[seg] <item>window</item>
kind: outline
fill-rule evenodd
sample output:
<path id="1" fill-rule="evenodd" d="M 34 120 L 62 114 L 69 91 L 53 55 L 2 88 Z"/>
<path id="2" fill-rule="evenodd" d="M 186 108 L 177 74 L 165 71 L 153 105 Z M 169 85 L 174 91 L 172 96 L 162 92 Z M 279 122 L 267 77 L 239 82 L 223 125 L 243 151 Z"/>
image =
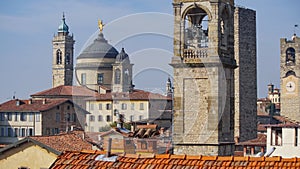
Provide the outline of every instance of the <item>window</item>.
<path id="1" fill-rule="evenodd" d="M 106 121 L 109 122 L 111 121 L 111 116 L 109 115 L 106 116 Z"/>
<path id="2" fill-rule="evenodd" d="M 86 85 L 86 73 L 82 73 L 81 76 L 81 85 Z"/>
<path id="3" fill-rule="evenodd" d="M 36 113 L 36 122 L 40 122 L 41 118 L 40 120 L 40 113 L 38 113 L 40 112 Z"/>
<path id="4" fill-rule="evenodd" d="M 131 103 L 131 110 L 134 110 L 135 108 L 135 104 L 133 103 Z"/>
<path id="5" fill-rule="evenodd" d="M 34 113 L 30 112 L 29 115 L 29 122 L 33 122 L 34 120 Z"/>
<path id="6" fill-rule="evenodd" d="M 145 141 L 141 141 L 141 149 L 147 149 L 147 142 Z"/>
<path id="7" fill-rule="evenodd" d="M 111 110 L 111 104 L 107 103 L 106 106 L 106 110 Z"/>
<path id="8" fill-rule="evenodd" d="M 98 117 L 98 121 L 103 121 L 103 119 L 102 115 L 99 115 Z"/>
<path id="9" fill-rule="evenodd" d="M 94 115 L 90 115 L 90 121 L 93 122 L 95 121 L 95 116 Z"/>
<path id="10" fill-rule="evenodd" d="M 8 130 L 8 137 L 13 137 L 14 136 L 13 133 L 13 129 L 9 127 Z"/>
<path id="11" fill-rule="evenodd" d="M 68 110 L 70 110 L 70 106 L 68 104 L 67 109 Z"/>
<path id="12" fill-rule="evenodd" d="M 54 128 L 54 134 L 59 134 L 59 129 L 58 128 Z"/>
<path id="13" fill-rule="evenodd" d="M 56 122 L 60 122 L 60 113 L 58 113 L 60 112 L 56 113 L 56 119 L 55 117 L 56 121 Z"/>
<path id="14" fill-rule="evenodd" d="M 15 112 L 15 116 L 14 120 L 17 121 L 18 121 L 18 114 L 20 113 Z"/>
<path id="15" fill-rule="evenodd" d="M 14 136 L 17 137 L 19 136 L 19 132 L 18 128 L 14 128 Z"/>
<path id="16" fill-rule="evenodd" d="M 131 122 L 134 121 L 134 115 L 130 115 L 130 120 Z"/>
<path id="17" fill-rule="evenodd" d="M 67 113 L 66 116 L 66 121 L 70 122 L 71 118 L 71 117 L 70 113 Z"/>
<path id="18" fill-rule="evenodd" d="M 103 83 L 103 73 L 98 73 L 97 76 L 97 83 L 98 85 L 102 85 Z"/>
<path id="19" fill-rule="evenodd" d="M 25 128 L 22 128 L 21 131 L 20 135 L 21 137 L 25 137 L 26 135 Z"/>
<path id="20" fill-rule="evenodd" d="M 5 113 L 0 113 L 0 121 L 5 121 Z"/>
<path id="21" fill-rule="evenodd" d="M 140 110 L 144 110 L 144 103 L 140 103 Z"/>
<path id="22" fill-rule="evenodd" d="M 141 114 L 139 117 L 140 122 L 143 118 L 143 116 Z"/>
<path id="23" fill-rule="evenodd" d="M 21 113 L 21 115 L 20 120 L 23 121 L 27 121 L 27 113 Z"/>
<path id="24" fill-rule="evenodd" d="M 29 131 L 28 136 L 33 136 L 34 135 L 33 130 L 33 128 L 29 128 Z"/>
<path id="25" fill-rule="evenodd" d="M 56 64 L 62 64 L 62 53 L 60 49 L 58 49 L 56 53 Z"/>
<path id="26" fill-rule="evenodd" d="M 5 129 L 3 128 L 1 128 L 0 132 L 0 136 L 5 136 Z"/>
<path id="27" fill-rule="evenodd" d="M 126 103 L 122 103 L 121 108 L 122 110 L 126 110 L 127 108 L 127 104 Z"/>
<path id="28" fill-rule="evenodd" d="M 98 106 L 98 109 L 101 110 L 102 110 L 102 106 L 101 102 Z"/>
<path id="29" fill-rule="evenodd" d="M 71 62 L 70 53 L 68 51 L 66 54 L 66 61 L 65 59 L 66 64 L 70 64 Z"/>
<path id="30" fill-rule="evenodd" d="M 121 80 L 121 73 L 120 69 L 116 69 L 115 72 L 115 84 L 120 84 Z"/>
<path id="31" fill-rule="evenodd" d="M 290 49 L 289 47 L 286 51 L 286 65 L 294 65 L 295 63 L 295 49 L 290 47 Z"/>
<path id="32" fill-rule="evenodd" d="M 92 102 L 90 105 L 90 110 L 94 110 L 94 104 Z"/>
<path id="33" fill-rule="evenodd" d="M 12 114 L 13 113 L 9 112 L 7 114 L 7 119 L 8 121 L 12 121 Z"/>
<path id="34" fill-rule="evenodd" d="M 298 128 L 295 128 L 295 144 L 293 145 L 298 146 L 298 142 L 299 138 L 298 139 L 299 135 L 298 132 Z"/>
<path id="35" fill-rule="evenodd" d="M 76 117 L 77 119 L 76 113 L 73 113 L 71 117 L 71 121 L 74 122 L 76 122 Z"/>

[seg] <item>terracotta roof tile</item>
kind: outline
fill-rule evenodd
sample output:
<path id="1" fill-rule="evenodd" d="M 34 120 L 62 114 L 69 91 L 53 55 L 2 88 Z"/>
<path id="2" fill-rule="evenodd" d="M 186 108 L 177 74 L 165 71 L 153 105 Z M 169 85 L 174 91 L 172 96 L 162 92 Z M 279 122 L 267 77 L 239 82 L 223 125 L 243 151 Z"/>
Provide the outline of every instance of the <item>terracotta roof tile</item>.
<path id="1" fill-rule="evenodd" d="M 57 106 L 68 101 L 71 102 L 70 100 L 66 99 L 46 99 L 45 103 L 44 100 L 32 100 L 32 102 L 31 104 L 29 100 L 22 100 L 14 99 L 16 100 L 11 100 L 4 103 L 0 104 L 0 112 L 27 112 L 29 111 L 34 112 L 45 111 Z M 16 103 L 19 102 L 19 104 Z"/>
<path id="2" fill-rule="evenodd" d="M 130 92 L 112 93 L 111 92 L 109 93 L 99 94 L 99 93 L 94 97 L 87 98 L 86 100 L 95 100 L 99 101 L 100 100 L 104 101 L 109 100 L 171 100 L 171 98 L 157 93 L 153 93 L 146 91 L 141 90 L 137 90 L 135 89 L 134 91 L 129 93 Z"/>
<path id="3" fill-rule="evenodd" d="M 59 96 L 77 96 L 88 97 L 92 97 L 96 95 L 98 93 L 96 92 L 91 90 L 86 88 L 87 87 L 77 86 L 66 86 L 62 85 L 60 86 L 56 86 L 58 87 L 48 89 L 31 95 L 31 97 L 40 97 Z"/>
<path id="4" fill-rule="evenodd" d="M 30 137 L 30 138 L 42 143 L 56 150 L 61 152 L 68 151 L 80 151 L 84 149 L 88 150 L 92 150 L 92 144 L 89 143 L 80 137 L 81 136 L 74 133 L 64 133 L 62 134 L 50 136 L 34 136 Z M 72 156 L 75 156 L 80 153 L 67 153 L 65 158 L 70 159 L 68 158 L 72 158 Z M 95 153 L 95 151 L 90 151 L 90 153 Z"/>
<path id="5" fill-rule="evenodd" d="M 51 168 L 67 167 L 80 168 L 88 167 L 89 168 L 136 168 L 143 169 L 141 168 L 150 169 L 164 169 L 168 168 L 173 169 L 186 169 L 201 168 L 214 169 L 212 168 L 221 169 L 230 169 L 228 168 L 237 169 L 244 169 L 251 168 L 249 169 L 260 168 L 299 168 L 300 164 L 300 158 L 294 158 L 286 159 L 279 157 L 232 157 L 210 156 L 200 156 L 178 155 L 159 154 L 151 157 L 136 155 L 130 155 L 128 154 L 119 156 L 116 161 L 99 161 L 95 160 L 99 154 L 98 150 L 95 152 L 89 151 L 84 151 L 79 153 L 77 152 L 67 152 L 64 154 L 60 155 Z M 72 159 L 66 158 L 73 154 Z M 100 152 L 103 154 L 106 152 Z"/>

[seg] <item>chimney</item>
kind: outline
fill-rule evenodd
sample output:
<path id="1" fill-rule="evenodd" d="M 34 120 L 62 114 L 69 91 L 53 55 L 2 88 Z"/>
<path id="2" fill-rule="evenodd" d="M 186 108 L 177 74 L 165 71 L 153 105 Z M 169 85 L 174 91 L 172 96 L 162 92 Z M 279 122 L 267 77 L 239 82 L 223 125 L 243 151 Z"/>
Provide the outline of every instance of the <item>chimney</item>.
<path id="1" fill-rule="evenodd" d="M 16 99 L 16 106 L 20 106 L 20 100 L 18 99 Z"/>
<path id="2" fill-rule="evenodd" d="M 28 102 L 28 104 L 32 104 L 32 99 L 30 98 Z"/>
<path id="3" fill-rule="evenodd" d="M 43 104 L 46 104 L 46 99 L 43 99 Z"/>
<path id="4" fill-rule="evenodd" d="M 111 148 L 112 142 L 112 138 L 109 138 L 108 141 L 108 145 L 107 150 L 106 157 L 110 157 L 111 155 Z"/>

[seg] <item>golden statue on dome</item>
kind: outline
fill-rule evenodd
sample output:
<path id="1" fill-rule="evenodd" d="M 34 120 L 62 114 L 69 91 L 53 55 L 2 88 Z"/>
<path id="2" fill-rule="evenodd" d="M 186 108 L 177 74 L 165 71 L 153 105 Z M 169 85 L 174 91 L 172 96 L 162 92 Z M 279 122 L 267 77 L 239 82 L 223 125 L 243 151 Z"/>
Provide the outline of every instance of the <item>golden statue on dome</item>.
<path id="1" fill-rule="evenodd" d="M 102 20 L 99 19 L 98 22 L 98 26 L 100 30 L 101 33 L 103 30 L 104 25 Z"/>

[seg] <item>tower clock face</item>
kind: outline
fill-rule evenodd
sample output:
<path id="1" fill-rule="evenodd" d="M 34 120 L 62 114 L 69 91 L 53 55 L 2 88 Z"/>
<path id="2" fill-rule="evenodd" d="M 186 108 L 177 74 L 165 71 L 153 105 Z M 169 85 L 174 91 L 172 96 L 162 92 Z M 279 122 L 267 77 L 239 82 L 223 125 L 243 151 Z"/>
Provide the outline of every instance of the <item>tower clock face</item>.
<path id="1" fill-rule="evenodd" d="M 296 85 L 295 86 L 295 82 L 291 81 L 288 81 L 286 84 L 286 89 L 288 92 L 292 92 L 295 91 Z"/>

